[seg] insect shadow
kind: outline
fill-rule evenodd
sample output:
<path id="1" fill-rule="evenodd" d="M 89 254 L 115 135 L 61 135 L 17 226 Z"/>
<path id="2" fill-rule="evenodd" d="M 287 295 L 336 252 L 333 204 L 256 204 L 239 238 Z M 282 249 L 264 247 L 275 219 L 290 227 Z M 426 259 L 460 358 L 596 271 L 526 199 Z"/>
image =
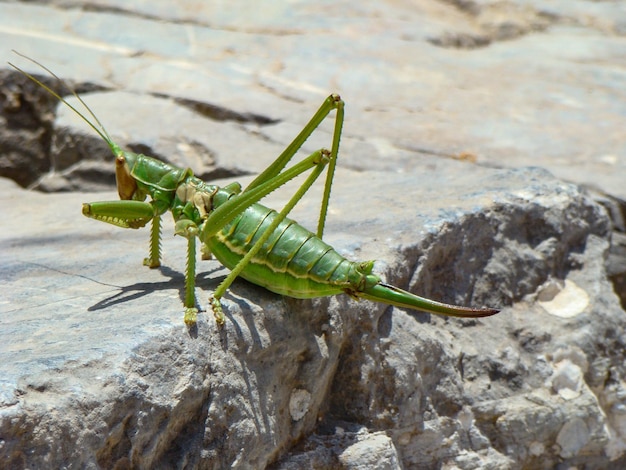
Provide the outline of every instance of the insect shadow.
<path id="1" fill-rule="evenodd" d="M 115 305 L 133 301 L 148 295 L 153 292 L 158 291 L 177 289 L 181 300 L 185 299 L 185 278 L 184 274 L 165 266 L 159 266 L 157 270 L 170 279 L 159 282 L 152 281 L 148 282 L 140 282 L 125 286 L 117 286 L 120 291 L 88 307 L 87 311 L 95 311 L 105 309 Z M 199 284 L 206 288 L 207 292 L 213 290 L 226 275 L 218 276 L 214 274 L 225 269 L 221 267 L 217 267 L 198 274 L 196 278 Z"/>

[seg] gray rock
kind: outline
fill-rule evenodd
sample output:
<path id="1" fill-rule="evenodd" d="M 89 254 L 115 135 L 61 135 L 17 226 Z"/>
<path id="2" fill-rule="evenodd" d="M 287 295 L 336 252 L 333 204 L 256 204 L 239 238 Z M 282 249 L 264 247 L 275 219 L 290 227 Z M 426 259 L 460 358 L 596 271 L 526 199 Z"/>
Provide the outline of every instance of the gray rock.
<path id="1" fill-rule="evenodd" d="M 278 150 L 299 130 L 325 95 L 332 91 L 341 93 L 348 103 L 349 119 L 343 141 L 343 164 L 349 168 L 392 170 L 413 168 L 420 153 L 448 156 L 471 155 L 483 164 L 512 167 L 542 165 L 561 178 L 602 189 L 615 196 L 626 198 L 622 184 L 625 123 L 619 67 L 624 47 L 621 35 L 626 18 L 621 7 L 609 2 L 568 1 L 464 2 L 441 3 L 421 0 L 410 7 L 374 1 L 356 12 L 349 2 L 337 4 L 334 15 L 318 5 L 305 3 L 257 12 L 246 4 L 231 3 L 232 9 L 178 3 L 175 8 L 155 7 L 154 2 L 135 2 L 130 6 L 106 0 L 90 8 L 60 1 L 56 7 L 8 2 L 0 6 L 5 25 L 0 31 L 2 56 L 17 63 L 11 47 L 43 62 L 62 77 L 87 89 L 102 88 L 161 98 L 167 104 L 173 100 L 203 110 L 195 125 L 166 126 L 176 140 L 167 144 L 144 131 L 128 133 L 159 117 L 168 120 L 161 107 L 141 96 L 137 102 L 111 97 L 110 102 L 121 101 L 123 112 L 101 118 L 114 136 L 122 134 L 164 156 L 180 143 L 178 154 L 192 151 L 196 163 L 210 155 L 232 169 L 241 163 L 240 154 L 256 151 L 256 158 L 266 158 L 265 145 Z M 252 129 L 241 146 L 237 132 L 246 122 Z M 18 154 L 5 164 L 4 175 L 14 175 Z M 0 91 L 14 101 L 14 88 L 3 86 Z M 36 168 L 36 180 L 51 166 L 42 164 Z M 482 47 L 465 50 L 463 37 Z M 13 145 L 28 152 L 27 137 Z M 251 173 L 270 161 L 265 159 L 246 171 Z M 19 60 L 19 65 L 32 72 L 35 68 Z M 174 116 L 179 111 L 169 103 Z"/>
<path id="2" fill-rule="evenodd" d="M 468 468 L 480 461 L 495 467 L 513 462 L 592 462 L 621 456 L 622 439 L 620 415 L 604 409 L 620 393 L 606 377 L 621 374 L 621 366 L 604 360 L 604 349 L 621 350 L 624 327 L 620 306 L 605 275 L 603 257 L 608 247 L 609 224 L 604 210 L 575 188 L 540 170 L 487 170 L 470 164 L 432 159 L 425 172 L 399 175 L 338 172 L 328 239 L 348 256 L 361 259 L 379 258 L 378 269 L 389 281 L 424 295 L 450 302 L 512 306 L 497 316 L 481 320 L 446 320 L 340 297 L 310 301 L 286 300 L 243 282 L 237 282 L 225 300 L 227 323 L 221 331 L 208 313 L 201 315 L 197 331 L 186 331 L 182 321 L 184 242 L 165 239 L 165 264 L 159 271 L 140 266 L 147 233 L 110 228 L 77 215 L 80 201 L 114 198 L 114 194 L 76 194 L 42 195 L 6 187 L 1 216 L 16 223 L 1 241 L 5 297 L 2 356 L 4 365 L 2 427 L 4 457 L 17 465 L 37 466 L 49 461 L 108 467 L 125 462 L 134 466 L 166 466 L 180 461 L 201 467 L 226 466 L 263 467 L 316 428 L 319 415 L 367 425 L 367 433 L 385 433 L 394 445 L 381 444 L 391 469 L 397 455 L 407 467 L 446 462 Z M 206 308 L 206 297 L 224 272 L 211 261 L 199 269 L 199 302 Z M 333 460 L 358 469 L 364 457 L 351 446 L 331 456 Z M 314 226 L 314 197 L 295 216 L 307 226 Z M 537 302 L 532 298 L 559 275 L 567 281 Z M 560 300 L 577 309 L 559 309 L 549 304 Z M 81 442 L 80 446 L 55 446 L 57 442 Z M 287 196 L 285 190 L 274 197 L 275 205 Z M 20 436 L 41 436 L 24 441 Z"/>
<path id="3" fill-rule="evenodd" d="M 454 303 L 505 307 L 498 316 L 479 320 L 443 319 L 340 296 L 306 301 L 281 298 L 243 281 L 236 282 L 225 298 L 226 326 L 218 329 L 211 315 L 201 311 L 197 329 L 188 330 L 181 321 L 185 242 L 165 229 L 163 268 L 150 270 L 140 265 L 147 247 L 147 232 L 116 229 L 80 216 L 80 203 L 114 198 L 110 150 L 84 122 L 9 67 L 0 68 L 0 171 L 21 185 L 58 194 L 25 191 L 1 178 L 0 297 L 0 458 L 10 468 L 62 467 L 67 468 L 372 468 L 551 468 L 555 467 L 620 468 L 626 464 L 625 361 L 624 304 L 624 104 L 621 98 L 624 12 L 616 2 L 556 1 L 367 3 L 269 5 L 260 10 L 237 1 L 228 8 L 184 2 L 174 5 L 106 0 L 88 3 L 0 3 L 0 50 L 4 58 L 43 78 L 42 71 L 9 52 L 13 48 L 41 61 L 78 90 L 118 144 L 194 170 L 201 178 L 249 181 L 281 152 L 331 90 L 341 93 L 347 104 L 342 146 L 325 238 L 350 259 L 377 259 L 376 269 L 387 281 L 427 297 Z M 201 308 L 226 272 L 213 260 L 198 267 L 197 297 Z M 321 192 L 317 187 L 293 214 L 306 227 L 315 227 Z M 305 143 L 304 153 L 330 144 L 331 120 Z M 296 185 L 270 196 L 267 205 L 281 207 Z M 48 77 L 45 83 L 77 102 Z M 595 189 L 590 193 L 564 180 Z"/>

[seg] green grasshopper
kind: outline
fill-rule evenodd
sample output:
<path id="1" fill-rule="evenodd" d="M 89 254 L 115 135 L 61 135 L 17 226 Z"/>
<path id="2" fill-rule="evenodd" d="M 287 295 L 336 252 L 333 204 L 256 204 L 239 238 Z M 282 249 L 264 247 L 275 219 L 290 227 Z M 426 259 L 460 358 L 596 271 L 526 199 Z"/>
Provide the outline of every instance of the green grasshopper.
<path id="1" fill-rule="evenodd" d="M 217 324 L 221 326 L 225 321 L 220 300 L 232 283 L 238 276 L 278 294 L 296 298 L 311 298 L 345 293 L 355 299 L 362 298 L 404 308 L 457 317 L 483 317 L 498 313 L 498 309 L 461 307 L 426 299 L 385 283 L 373 271 L 374 261 L 356 262 L 347 260 L 322 240 L 344 117 L 344 103 L 336 93 L 330 95 L 299 134 L 286 148 L 278 158 L 243 190 L 237 182 L 221 188 L 195 177 L 191 169 L 178 168 L 151 157 L 122 150 L 110 137 L 105 128 L 81 97 L 49 69 L 32 59 L 17 53 L 43 69 L 69 89 L 87 111 L 93 122 L 56 92 L 36 78 L 13 64 L 9 64 L 66 105 L 80 117 L 107 143 L 115 157 L 115 169 L 119 201 L 96 202 L 83 205 L 82 211 L 85 216 L 121 227 L 137 229 L 151 221 L 150 253 L 143 263 L 151 268 L 160 266 L 161 215 L 170 210 L 175 222 L 175 233 L 188 239 L 185 287 L 185 323 L 190 326 L 196 324 L 197 312 L 195 295 L 196 237 L 200 239 L 203 259 L 207 259 L 212 255 L 231 271 L 209 299 Z M 317 231 L 313 233 L 286 217 L 327 166 L 327 172 Z M 336 111 L 331 150 L 321 149 L 288 168 L 284 169 L 306 140 L 332 111 Z M 310 174 L 282 210 L 278 212 L 257 203 L 266 195 L 305 172 Z"/>

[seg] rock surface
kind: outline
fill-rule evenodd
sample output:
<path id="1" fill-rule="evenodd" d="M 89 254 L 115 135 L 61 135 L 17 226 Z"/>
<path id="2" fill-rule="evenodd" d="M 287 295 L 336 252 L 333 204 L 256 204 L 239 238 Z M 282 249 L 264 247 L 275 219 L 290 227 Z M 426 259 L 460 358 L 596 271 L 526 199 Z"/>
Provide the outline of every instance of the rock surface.
<path id="1" fill-rule="evenodd" d="M 210 314 L 202 312 L 196 329 L 187 329 L 182 320 L 185 242 L 165 227 L 163 268 L 150 270 L 140 265 L 147 249 L 147 231 L 122 230 L 80 216 L 81 203 L 114 198 L 111 156 L 106 144 L 73 113 L 7 66 L 0 69 L 0 166 L 6 179 L 0 179 L 0 284 L 0 458 L 8 468 L 373 468 L 620 468 L 626 465 L 626 321 L 620 298 L 624 299 L 624 169 L 626 100 L 622 99 L 625 11 L 619 2 L 568 1 L 374 2 L 361 6 L 348 2 L 271 4 L 263 9 L 235 1 L 227 8 L 192 3 L 104 2 L 0 3 L 0 50 L 4 58 L 43 78 L 45 74 L 9 51 L 15 49 L 39 60 L 78 89 L 118 144 L 192 169 L 203 179 L 246 182 L 266 167 L 298 132 L 330 91 L 340 92 L 348 105 L 325 239 L 350 259 L 377 259 L 376 269 L 389 282 L 424 296 L 454 303 L 505 307 L 500 315 L 480 320 L 443 319 L 340 296 L 304 301 L 282 298 L 239 280 L 225 297 L 226 326 L 218 328 Z M 199 264 L 196 292 L 200 307 L 227 272 L 215 261 Z M 315 187 L 293 216 L 306 227 L 315 227 L 321 189 Z M 329 119 L 305 145 L 307 153 L 329 144 L 332 123 Z M 292 185 L 270 196 L 268 206 L 281 207 L 296 187 Z M 48 76 L 44 83 L 61 90 Z"/>

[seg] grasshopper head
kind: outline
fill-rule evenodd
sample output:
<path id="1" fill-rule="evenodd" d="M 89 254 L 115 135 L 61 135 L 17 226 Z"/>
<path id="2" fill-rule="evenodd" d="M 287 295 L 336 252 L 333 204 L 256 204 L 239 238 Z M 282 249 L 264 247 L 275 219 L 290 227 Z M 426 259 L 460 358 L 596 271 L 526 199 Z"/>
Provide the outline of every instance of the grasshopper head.
<path id="1" fill-rule="evenodd" d="M 115 146 L 114 153 L 116 157 L 116 163 L 115 170 L 118 193 L 121 200 L 129 200 L 136 199 L 136 195 L 138 188 L 137 183 L 131 172 L 137 159 L 137 155 L 133 153 L 121 150 L 119 147 Z"/>

